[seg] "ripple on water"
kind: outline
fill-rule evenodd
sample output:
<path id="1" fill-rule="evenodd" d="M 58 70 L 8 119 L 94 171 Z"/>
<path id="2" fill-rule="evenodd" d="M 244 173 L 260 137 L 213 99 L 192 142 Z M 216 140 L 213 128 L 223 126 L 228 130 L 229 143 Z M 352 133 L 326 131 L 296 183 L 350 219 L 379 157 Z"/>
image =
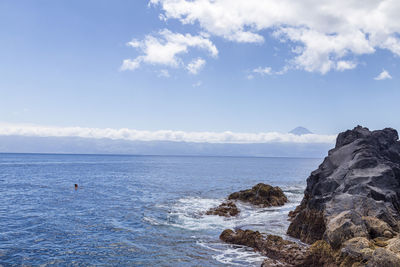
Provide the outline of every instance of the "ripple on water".
<path id="1" fill-rule="evenodd" d="M 219 241 L 219 234 L 226 228 L 246 228 L 274 234 L 284 235 L 288 224 L 287 213 L 299 203 L 303 194 L 304 182 L 310 172 L 321 160 L 264 158 L 118 156 L 94 155 L 38 155 L 0 154 L 0 165 L 0 264 L 7 266 L 61 266 L 70 265 L 85 266 L 96 265 L 119 266 L 225 266 L 235 265 L 258 266 L 263 257 L 245 247 L 229 245 Z M 246 188 L 261 181 L 281 186 L 291 201 L 283 207 L 258 209 L 242 203 L 237 204 L 243 213 L 233 218 L 203 215 L 205 211 L 220 204 L 228 193 Z M 74 183 L 79 183 L 79 190 L 74 190 Z"/>

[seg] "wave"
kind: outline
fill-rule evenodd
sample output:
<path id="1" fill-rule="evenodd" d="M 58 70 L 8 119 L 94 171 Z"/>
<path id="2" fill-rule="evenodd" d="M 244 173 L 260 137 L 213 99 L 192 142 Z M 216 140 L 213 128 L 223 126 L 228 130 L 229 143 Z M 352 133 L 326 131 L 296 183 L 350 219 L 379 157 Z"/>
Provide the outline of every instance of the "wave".
<path id="1" fill-rule="evenodd" d="M 248 247 L 235 245 L 236 246 L 232 246 L 227 244 L 218 244 L 200 241 L 197 242 L 198 245 L 214 252 L 215 254 L 212 258 L 221 263 L 232 266 L 260 266 L 260 265 L 266 257 L 256 252 L 252 249 Z"/>
<path id="2" fill-rule="evenodd" d="M 224 198 L 205 198 L 192 196 L 179 199 L 170 204 L 158 204 L 156 207 L 166 212 L 165 218 L 156 218 L 149 216 L 144 216 L 143 221 L 154 226 L 164 226 L 175 227 L 191 231 L 197 231 L 207 238 L 198 239 L 197 244 L 211 251 L 214 259 L 220 263 L 230 265 L 248 266 L 251 265 L 258 266 L 266 258 L 247 247 L 225 244 L 218 240 L 218 235 L 225 229 L 246 229 L 257 230 L 263 233 L 279 235 L 285 238 L 292 239 L 286 235 L 286 231 L 289 225 L 288 216 L 289 211 L 294 210 L 301 200 L 303 196 L 304 186 L 289 186 L 281 188 L 288 198 L 288 203 L 280 207 L 275 207 L 261 208 L 238 201 L 236 204 L 241 211 L 239 215 L 235 217 L 223 217 L 215 215 L 205 215 L 205 212 L 209 209 L 217 206 L 225 200 Z"/>
<path id="3" fill-rule="evenodd" d="M 241 211 L 239 215 L 235 217 L 223 217 L 215 215 L 205 215 L 205 212 L 209 209 L 217 206 L 225 200 L 223 198 L 215 199 L 211 198 L 189 197 L 179 199 L 170 205 L 164 204 L 157 205 L 156 207 L 168 212 L 166 217 L 161 219 L 148 216 L 143 217 L 144 221 L 152 225 L 166 225 L 181 228 L 192 231 L 209 230 L 223 230 L 227 228 L 232 228 L 236 229 L 243 228 L 256 230 L 270 234 L 275 234 L 285 236 L 286 230 L 289 224 L 287 215 L 289 211 L 294 210 L 301 200 L 303 196 L 303 187 L 291 187 L 287 188 L 283 187 L 283 190 L 289 199 L 288 203 L 280 207 L 275 207 L 261 208 L 238 201 L 236 204 Z"/>

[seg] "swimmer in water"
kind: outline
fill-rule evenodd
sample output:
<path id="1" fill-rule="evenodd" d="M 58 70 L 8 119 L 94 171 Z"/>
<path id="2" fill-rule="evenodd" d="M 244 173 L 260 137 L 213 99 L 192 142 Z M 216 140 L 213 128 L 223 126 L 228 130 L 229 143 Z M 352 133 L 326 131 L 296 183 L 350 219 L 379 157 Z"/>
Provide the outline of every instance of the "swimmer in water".
<path id="1" fill-rule="evenodd" d="M 74 186 L 76 191 L 78 188 L 78 184 L 75 184 Z"/>

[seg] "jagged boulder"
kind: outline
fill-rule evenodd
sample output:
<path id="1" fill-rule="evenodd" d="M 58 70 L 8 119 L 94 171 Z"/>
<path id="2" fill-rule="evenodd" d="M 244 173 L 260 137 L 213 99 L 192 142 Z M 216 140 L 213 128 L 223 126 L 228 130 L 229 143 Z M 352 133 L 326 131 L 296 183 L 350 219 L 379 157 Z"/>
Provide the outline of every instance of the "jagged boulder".
<path id="1" fill-rule="evenodd" d="M 278 206 L 282 206 L 287 202 L 287 198 L 283 192 L 280 187 L 273 187 L 270 185 L 259 183 L 250 189 L 244 190 L 230 194 L 228 198 L 230 200 L 239 200 L 244 202 L 248 202 L 254 205 L 258 205 L 263 207 Z"/>
<path id="2" fill-rule="evenodd" d="M 237 207 L 235 203 L 231 201 L 226 201 L 228 202 L 224 202 L 218 206 L 219 207 L 209 209 L 206 213 L 206 215 L 216 215 L 228 217 L 234 216 L 238 215 L 240 211 Z"/>
<path id="3" fill-rule="evenodd" d="M 400 228 L 400 144 L 396 130 L 390 128 L 374 131 L 358 126 L 352 130 L 349 130 L 338 135 L 335 148 L 329 151 L 327 156 L 317 170 L 313 171 L 307 180 L 307 185 L 302 202 L 294 211 L 289 214 L 291 222 L 287 232 L 291 236 L 299 239 L 304 242 L 311 244 L 319 240 L 323 240 L 337 253 L 336 262 L 342 266 L 349 266 L 356 263 L 360 266 L 400 266 L 400 258 L 398 237 Z"/>

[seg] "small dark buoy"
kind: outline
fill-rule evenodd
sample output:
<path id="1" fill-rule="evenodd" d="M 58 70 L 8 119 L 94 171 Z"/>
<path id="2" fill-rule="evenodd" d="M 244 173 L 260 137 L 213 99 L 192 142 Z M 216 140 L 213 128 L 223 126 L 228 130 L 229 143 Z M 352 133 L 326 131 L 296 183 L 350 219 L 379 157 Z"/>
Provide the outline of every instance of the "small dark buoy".
<path id="1" fill-rule="evenodd" d="M 76 191 L 78 188 L 78 184 L 75 184 L 74 186 Z"/>

